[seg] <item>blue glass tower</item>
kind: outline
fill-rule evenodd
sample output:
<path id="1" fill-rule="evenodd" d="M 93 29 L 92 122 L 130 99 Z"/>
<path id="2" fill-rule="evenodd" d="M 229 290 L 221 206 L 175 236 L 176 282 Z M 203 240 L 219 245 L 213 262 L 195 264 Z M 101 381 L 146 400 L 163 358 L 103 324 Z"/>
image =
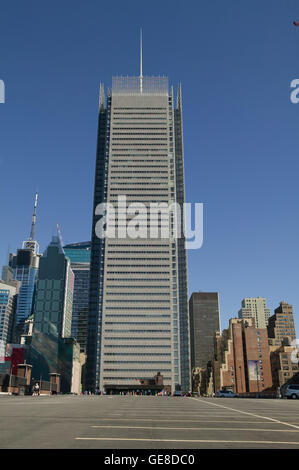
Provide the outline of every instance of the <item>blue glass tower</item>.
<path id="1" fill-rule="evenodd" d="M 69 244 L 63 247 L 66 255 L 70 260 L 72 269 L 75 277 L 74 284 L 72 319 L 71 335 L 77 340 L 80 345 L 81 352 L 86 352 L 88 327 L 88 303 L 89 289 L 90 267 L 90 256 L 91 242 L 83 242 L 79 243 Z"/>
<path id="2" fill-rule="evenodd" d="M 20 287 L 17 304 L 16 313 L 16 327 L 24 323 L 32 312 L 33 302 L 40 257 L 38 244 L 34 239 L 34 231 L 36 219 L 37 199 L 38 195 L 36 193 L 31 231 L 29 240 L 23 241 L 22 248 L 17 250 L 17 254 L 10 254 L 9 265 L 13 271 L 13 279 L 21 282 Z"/>

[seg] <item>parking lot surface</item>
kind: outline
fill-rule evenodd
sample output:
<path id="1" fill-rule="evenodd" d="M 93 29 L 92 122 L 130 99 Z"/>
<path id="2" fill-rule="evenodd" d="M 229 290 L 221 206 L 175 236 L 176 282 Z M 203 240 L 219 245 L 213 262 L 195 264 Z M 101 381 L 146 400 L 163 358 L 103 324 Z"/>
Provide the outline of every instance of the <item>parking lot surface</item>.
<path id="1" fill-rule="evenodd" d="M 46 396 L 28 397 L 0 396 L 0 448 L 5 449 L 17 448 L 24 449 L 161 449 L 299 449 L 299 400 L 212 398 L 125 396 Z"/>

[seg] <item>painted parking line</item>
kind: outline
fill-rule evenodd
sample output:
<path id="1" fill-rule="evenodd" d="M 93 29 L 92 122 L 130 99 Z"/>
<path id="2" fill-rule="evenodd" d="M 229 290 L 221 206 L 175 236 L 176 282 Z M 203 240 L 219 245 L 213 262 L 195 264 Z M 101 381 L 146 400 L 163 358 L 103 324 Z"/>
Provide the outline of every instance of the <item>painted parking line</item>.
<path id="1" fill-rule="evenodd" d="M 227 423 L 227 420 L 193 420 L 188 418 L 184 420 L 180 419 L 161 419 L 158 421 L 169 422 L 189 422 L 206 423 L 210 422 L 211 423 Z M 157 420 L 155 419 L 133 418 L 103 418 L 98 421 L 131 421 L 152 422 L 157 422 Z M 234 419 L 229 422 L 239 423 L 256 424 L 275 424 L 273 423 L 262 421 L 244 421 L 243 419 L 233 418 Z"/>
<path id="2" fill-rule="evenodd" d="M 299 426 L 294 425 L 294 424 L 283 422 L 279 420 L 272 418 L 267 417 L 244 411 L 227 407 L 223 405 L 218 404 L 209 402 L 194 398 L 189 398 L 205 404 L 222 408 L 236 412 L 247 415 L 252 416 L 256 418 L 259 418 L 267 420 L 278 423 L 282 425 L 293 427 L 299 430 Z"/>
<path id="3" fill-rule="evenodd" d="M 268 444 L 281 445 L 295 445 L 299 446 L 299 442 L 277 441 L 260 441 L 262 440 L 255 441 L 249 440 L 251 441 L 245 440 L 206 440 L 194 439 L 190 440 L 186 439 L 183 440 L 179 439 L 169 439 L 135 438 L 118 438 L 104 437 L 100 438 L 94 437 L 78 437 L 74 440 L 93 441 L 131 441 L 154 442 L 172 442 L 179 443 L 177 442 L 184 443 L 229 443 L 234 444 L 238 443 L 245 444 L 258 444 L 262 445 L 265 444 L 270 445 Z"/>
<path id="4" fill-rule="evenodd" d="M 279 432 L 298 433 L 299 430 L 290 430 L 270 429 L 248 428 L 230 428 L 198 427 L 162 427 L 140 426 L 131 426 L 109 425 L 94 425 L 90 428 L 121 429 L 134 429 L 165 430 L 170 430 L 193 431 L 209 430 L 220 431 L 243 431 L 266 432 Z"/>

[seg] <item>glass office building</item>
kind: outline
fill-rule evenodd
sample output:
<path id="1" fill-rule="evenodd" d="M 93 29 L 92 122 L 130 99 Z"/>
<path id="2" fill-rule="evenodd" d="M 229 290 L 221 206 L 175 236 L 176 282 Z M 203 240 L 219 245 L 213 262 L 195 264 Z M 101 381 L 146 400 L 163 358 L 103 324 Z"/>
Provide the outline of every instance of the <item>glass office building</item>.
<path id="1" fill-rule="evenodd" d="M 90 252 L 91 242 L 83 242 L 70 244 L 64 246 L 64 251 L 66 255 L 70 260 L 72 269 L 74 274 L 74 288 L 73 299 L 72 320 L 71 335 L 77 340 L 80 345 L 80 349 L 82 352 L 86 352 L 87 342 L 88 318 L 88 305 L 89 285 L 90 263 Z"/>
<path id="2" fill-rule="evenodd" d="M 141 72 L 140 77 L 113 77 L 112 88 L 105 97 L 103 84 L 100 89 L 97 157 L 96 161 L 91 253 L 88 339 L 86 385 L 88 389 L 113 389 L 113 385 L 130 387 L 155 376 L 159 372 L 163 375 L 164 385 L 174 389 L 190 390 L 190 358 L 186 252 L 184 238 L 178 239 L 172 236 L 173 220 L 169 220 L 170 236 L 162 236 L 163 221 L 157 221 L 158 236 L 150 237 L 149 230 L 144 238 L 133 238 L 129 236 L 99 238 L 96 229 L 101 219 L 97 209 L 98 205 L 104 202 L 117 206 L 120 196 L 126 199 L 125 205 L 141 203 L 149 210 L 150 203 L 183 204 L 185 200 L 182 125 L 182 104 L 180 86 L 175 100 L 173 89 L 169 87 L 167 77 L 143 77 Z M 116 234 L 121 230 L 123 221 L 116 218 Z M 148 219 L 140 223 L 148 230 Z"/>
<path id="3" fill-rule="evenodd" d="M 17 251 L 17 255 L 11 255 L 10 264 L 13 270 L 13 279 L 21 282 L 18 298 L 16 316 L 16 325 L 19 325 L 25 322 L 32 312 L 33 303 L 39 263 L 40 255 L 35 255 L 29 250 L 21 249 Z"/>
<path id="4" fill-rule="evenodd" d="M 60 351 L 63 338 L 69 338 L 71 334 L 72 308 L 74 277 L 69 260 L 66 256 L 60 242 L 59 237 L 53 236 L 52 240 L 40 261 L 40 265 L 39 270 L 34 311 L 34 319 L 31 346 L 31 362 L 33 366 L 32 374 L 35 378 L 41 376 L 47 381 L 50 373 L 61 373 L 60 363 L 63 362 Z"/>
<path id="5" fill-rule="evenodd" d="M 30 236 L 28 240 L 23 241 L 22 248 L 17 250 L 17 254 L 10 254 L 9 263 L 10 268 L 13 270 L 13 279 L 19 281 L 20 281 L 20 288 L 18 298 L 16 314 L 16 327 L 23 324 L 27 318 L 31 315 L 33 306 L 35 289 L 39 265 L 39 261 L 41 256 L 39 253 L 39 245 L 34 239 L 34 233 L 36 220 L 37 200 L 38 195 L 36 193 L 35 199 L 31 230 Z"/>
<path id="6" fill-rule="evenodd" d="M 0 346 L 2 350 L 6 345 L 12 341 L 12 332 L 14 321 L 15 309 L 18 290 L 17 286 L 10 285 L 6 283 L 0 279 Z"/>

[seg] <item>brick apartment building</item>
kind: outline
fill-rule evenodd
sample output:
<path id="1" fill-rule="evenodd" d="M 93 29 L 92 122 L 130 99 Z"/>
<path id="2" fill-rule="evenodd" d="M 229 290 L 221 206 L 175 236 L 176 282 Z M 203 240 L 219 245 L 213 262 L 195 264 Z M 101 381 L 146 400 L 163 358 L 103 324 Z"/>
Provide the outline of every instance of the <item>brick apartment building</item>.
<path id="1" fill-rule="evenodd" d="M 282 387 L 294 377 L 298 372 L 298 351 L 297 347 L 291 344 L 290 338 L 285 338 L 282 342 L 281 347 L 270 346 L 270 353 L 272 373 L 273 385 L 275 388 Z"/>
<path id="2" fill-rule="evenodd" d="M 229 327 L 221 333 L 216 333 L 215 342 L 214 381 L 215 391 L 225 388 L 230 389 L 239 394 L 246 393 L 258 393 L 272 388 L 272 379 L 270 357 L 270 351 L 268 343 L 267 328 L 255 328 L 253 319 L 248 319 L 231 319 L 229 323 Z"/>

